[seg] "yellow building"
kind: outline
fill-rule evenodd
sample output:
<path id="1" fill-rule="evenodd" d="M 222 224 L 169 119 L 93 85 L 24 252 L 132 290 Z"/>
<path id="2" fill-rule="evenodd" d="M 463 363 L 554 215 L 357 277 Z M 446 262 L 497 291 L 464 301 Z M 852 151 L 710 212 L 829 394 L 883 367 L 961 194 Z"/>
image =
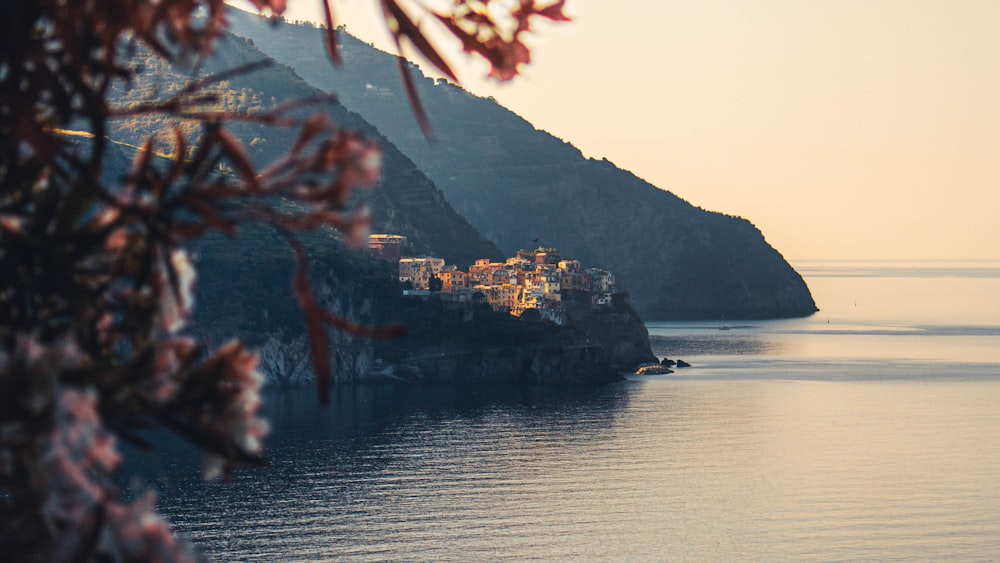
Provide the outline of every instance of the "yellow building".
<path id="1" fill-rule="evenodd" d="M 576 260 L 560 260 L 557 265 L 559 270 L 568 273 L 577 273 L 581 272 L 581 263 Z"/>
<path id="2" fill-rule="evenodd" d="M 469 268 L 469 277 L 472 283 L 483 285 L 493 285 L 492 274 L 497 271 L 505 269 L 506 264 L 502 263 L 491 262 L 487 259 L 478 259 L 474 265 Z"/>
<path id="3" fill-rule="evenodd" d="M 561 301 L 561 288 L 560 277 L 558 274 L 546 273 L 539 276 L 539 284 L 545 299 L 551 301 Z"/>
<path id="4" fill-rule="evenodd" d="M 450 293 L 459 291 L 469 287 L 469 274 L 453 267 L 449 267 L 453 269 L 446 268 L 438 275 L 442 282 L 442 291 Z"/>
<path id="5" fill-rule="evenodd" d="M 399 260 L 399 278 L 400 282 L 410 282 L 414 289 L 430 289 L 429 283 L 431 278 L 439 275 L 444 267 L 444 260 L 440 258 L 428 257 L 421 258 L 403 258 Z"/>

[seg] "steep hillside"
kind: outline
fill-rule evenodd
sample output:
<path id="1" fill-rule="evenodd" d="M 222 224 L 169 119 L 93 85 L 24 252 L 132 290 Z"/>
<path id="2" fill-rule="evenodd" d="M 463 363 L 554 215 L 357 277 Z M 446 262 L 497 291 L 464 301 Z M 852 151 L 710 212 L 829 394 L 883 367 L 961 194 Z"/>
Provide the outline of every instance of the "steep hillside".
<path id="1" fill-rule="evenodd" d="M 646 330 L 627 306 L 595 312 L 589 322 L 570 327 L 523 321 L 481 305 L 473 310 L 448 305 L 436 298 L 424 300 L 403 297 L 395 265 L 376 261 L 346 249 L 333 230 L 321 230 L 300 235 L 310 259 L 310 276 L 319 305 L 355 323 L 373 327 L 401 321 L 410 330 L 401 338 L 378 342 L 330 329 L 330 355 L 338 382 L 362 381 L 375 376 L 406 381 L 576 383 L 593 383 L 619 379 L 618 372 L 655 359 L 650 350 Z M 313 376 L 303 319 L 290 285 L 295 266 L 290 249 L 281 235 L 263 227 L 243 225 L 233 240 L 214 233 L 190 245 L 198 271 L 193 331 L 212 348 L 237 336 L 261 352 L 261 369 L 273 385 L 298 385 L 312 382 Z M 377 228 L 410 236 L 415 250 L 432 253 L 464 266 L 479 257 L 498 258 L 500 253 L 449 207 L 440 193 L 391 143 L 384 142 L 384 178 L 379 187 L 369 193 Z M 300 99 L 317 94 L 285 67 L 275 65 L 253 75 L 234 77 L 209 88 L 218 98 L 215 109 L 251 113 L 286 100 Z M 196 138 L 200 125 L 151 116 L 115 123 L 102 172 L 111 184 L 125 177 L 145 137 L 174 124 Z M 140 62 L 148 69 L 130 87 L 117 86 L 114 104 L 124 106 L 177 92 L 188 77 L 148 56 Z M 267 162 L 292 144 L 294 132 L 234 122 L 232 132 L 249 143 L 252 156 L 260 163 Z M 261 57 L 245 40 L 229 37 L 203 72 L 232 68 Z M 326 108 L 337 123 L 378 136 L 373 127 L 334 104 Z M 171 146 L 163 143 L 156 149 L 167 153 Z M 86 151 L 87 141 L 72 137 Z M 610 335 L 605 327 L 618 327 Z M 155 160 L 165 166 L 165 157 Z"/>
<path id="2" fill-rule="evenodd" d="M 464 267 L 481 257 L 498 258 L 503 257 L 495 245 L 482 237 L 465 219 L 454 210 L 434 184 L 412 162 L 365 120 L 336 103 L 327 103 L 296 112 L 303 117 L 323 109 L 338 126 L 358 130 L 381 143 L 383 155 L 383 176 L 377 188 L 358 192 L 370 204 L 374 231 L 408 236 L 414 254 L 432 254 Z M 272 61 L 270 65 L 250 73 L 237 75 L 212 85 L 206 90 L 219 98 L 212 108 L 241 113 L 257 113 L 288 101 L 309 99 L 322 93 L 307 84 L 288 67 Z M 179 91 L 193 79 L 191 75 L 165 64 L 149 54 L 140 54 L 133 61 L 145 69 L 132 84 L 117 84 L 113 92 L 115 105 L 124 106 L 166 98 Z M 298 132 L 294 129 L 262 126 L 256 123 L 234 123 L 229 129 L 246 144 L 251 156 L 259 166 L 268 163 L 292 146 Z M 116 122 L 109 132 L 113 139 L 139 145 L 150 135 L 160 134 L 164 140 L 172 138 L 167 126 L 179 125 L 187 133 L 196 135 L 200 125 L 192 121 L 182 122 L 160 116 L 151 116 Z M 219 44 L 216 52 L 199 71 L 198 78 L 268 58 L 243 38 L 227 35 Z M 169 150 L 170 145 L 165 143 L 157 149 Z"/>
<path id="3" fill-rule="evenodd" d="M 584 158 L 577 148 L 540 130 L 490 99 L 478 98 L 452 85 L 418 75 L 418 90 L 434 127 L 437 142 L 427 143 L 411 114 L 396 69 L 395 58 L 341 32 L 343 67 L 333 71 L 325 57 L 318 28 L 294 25 L 270 26 L 255 16 L 234 10 L 230 17 L 233 30 L 282 63 L 290 65 L 311 84 L 338 95 L 342 103 L 371 121 L 433 180 L 459 212 L 507 254 L 541 243 L 616 273 L 620 286 L 630 292 L 633 303 L 645 318 L 761 318 L 809 315 L 817 309 L 803 280 L 747 220 L 704 211 L 606 161 Z"/>
<path id="4" fill-rule="evenodd" d="M 620 373 L 658 359 L 651 352 L 646 328 L 627 305 L 591 310 L 585 320 L 562 327 L 543 321 L 524 321 L 481 304 L 466 308 L 431 297 L 427 299 L 404 297 L 394 269 L 388 264 L 365 260 L 311 237 L 314 249 L 311 266 L 313 283 L 321 305 L 354 323 L 378 326 L 399 322 L 408 329 L 402 337 L 378 341 L 329 330 L 330 350 L 336 382 L 352 382 L 382 379 L 408 382 L 582 384 L 620 380 Z M 212 237 L 197 244 L 201 276 L 197 285 L 195 331 L 203 338 L 217 345 L 236 335 L 260 351 L 263 371 L 274 385 L 298 385 L 313 382 L 308 342 L 299 310 L 288 283 L 294 267 L 282 242 L 263 230 L 249 229 L 236 241 Z"/>
<path id="5" fill-rule="evenodd" d="M 407 333 L 397 338 L 378 340 L 354 336 L 339 330 L 328 330 L 329 350 L 336 383 L 377 380 L 471 384 L 490 383 L 589 384 L 620 380 L 620 373 L 657 359 L 651 351 L 646 328 L 624 300 L 617 300 L 612 307 L 592 308 L 588 297 L 565 327 L 546 322 L 525 320 L 492 310 L 487 304 L 451 304 L 434 296 L 424 299 L 403 296 L 395 265 L 373 260 L 347 249 L 327 230 L 301 234 L 309 259 L 310 278 L 318 304 L 341 317 L 366 327 L 402 323 Z M 193 333 L 212 349 L 237 336 L 260 353 L 260 368 L 270 384 L 280 386 L 308 385 L 314 382 L 309 345 L 302 314 L 290 284 L 296 265 L 285 239 L 273 230 L 244 224 L 233 239 L 214 233 L 194 241 L 189 247 L 197 268 Z M 110 183 L 125 175 L 137 153 L 136 148 L 116 142 L 108 146 L 103 172 Z"/>

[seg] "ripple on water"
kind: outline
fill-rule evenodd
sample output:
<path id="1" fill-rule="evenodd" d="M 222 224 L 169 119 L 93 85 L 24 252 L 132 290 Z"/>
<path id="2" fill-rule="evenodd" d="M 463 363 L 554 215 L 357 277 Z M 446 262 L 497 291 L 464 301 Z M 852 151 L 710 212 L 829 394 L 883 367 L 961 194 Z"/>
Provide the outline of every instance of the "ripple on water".
<path id="1" fill-rule="evenodd" d="M 415 397 L 400 410 L 398 395 L 386 412 L 365 415 L 370 422 L 333 428 L 300 423 L 309 413 L 301 405 L 275 413 L 270 470 L 243 472 L 233 486 L 200 483 L 194 474 L 173 477 L 175 496 L 164 494 L 160 503 L 177 528 L 219 560 L 461 560 L 864 559 L 988 559 L 1000 552 L 1000 443 L 995 438 L 1000 427 L 1000 382 L 917 382 L 679 381 L 661 379 L 614 385 L 581 397 L 543 399 L 516 397 L 471 409 Z"/>

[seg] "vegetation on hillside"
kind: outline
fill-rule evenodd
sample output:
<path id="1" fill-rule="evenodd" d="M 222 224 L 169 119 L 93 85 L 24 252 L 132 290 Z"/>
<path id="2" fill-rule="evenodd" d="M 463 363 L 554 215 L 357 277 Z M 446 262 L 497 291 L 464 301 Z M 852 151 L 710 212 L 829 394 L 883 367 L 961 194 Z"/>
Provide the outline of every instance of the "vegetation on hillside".
<path id="1" fill-rule="evenodd" d="M 305 246 L 296 233 L 332 228 L 360 240 L 369 221 L 351 208 L 353 188 L 374 184 L 380 176 L 380 152 L 369 137 L 333 124 L 324 113 L 302 118 L 290 112 L 302 104 L 274 107 L 261 113 L 225 111 L 228 98 L 219 96 L 219 85 L 249 70 L 244 68 L 191 81 L 173 94 L 146 103 L 110 104 L 113 83 L 136 76 L 129 57 L 141 47 L 168 61 L 196 66 L 211 54 L 226 25 L 223 0 L 75 1 L 10 2 L 0 23 L 0 271 L 0 544 L 5 558 L 15 561 L 188 561 L 200 556 L 173 536 L 155 512 L 151 495 L 132 502 L 119 497 L 113 476 L 121 464 L 118 440 L 149 447 L 137 430 L 161 424 L 206 452 L 206 474 L 229 475 L 238 464 L 261 463 L 267 424 L 261 417 L 256 354 L 236 340 L 210 349 L 188 333 L 196 273 L 185 245 L 210 233 L 232 236 L 246 223 L 270 227 L 287 242 L 295 263 L 292 284 L 307 328 L 321 401 L 332 376 L 326 326 L 372 334 L 373 330 L 351 325 L 319 306 L 310 280 Z M 530 0 L 512 7 L 498 24 L 484 1 L 458 0 L 448 11 L 429 14 L 488 61 L 503 79 L 528 60 L 521 36 L 534 16 L 562 19 L 562 1 L 540 7 Z M 115 120 L 137 118 L 140 128 L 160 125 L 154 116 L 194 118 L 201 124 L 192 139 L 181 124 L 172 122 L 171 160 L 158 162 L 155 139 L 145 139 L 125 177 L 109 182 L 104 169 L 109 153 L 108 131 Z M 299 132 L 275 159 L 259 168 L 231 132 L 231 121 L 291 125 Z M 398 0 L 380 0 L 396 41 L 409 41 L 439 67 L 447 68 Z M 324 1 L 329 57 L 340 61 L 329 2 Z M 258 9 L 281 14 L 285 0 L 251 0 Z M 426 130 L 428 125 L 411 88 L 410 97 Z M 66 136 L 66 130 L 83 130 L 91 136 Z"/>
<path id="2" fill-rule="evenodd" d="M 467 264 L 481 257 L 498 257 L 502 253 L 454 211 L 434 185 L 410 160 L 382 137 L 374 127 L 303 81 L 288 67 L 276 63 L 255 48 L 251 42 L 225 33 L 216 44 L 214 56 L 200 66 L 198 73 L 159 59 L 147 50 L 136 48 L 136 73 L 127 81 L 113 83 L 109 98 L 116 106 L 135 108 L 170 100 L 168 93 L 179 92 L 208 77 L 236 68 L 252 69 L 244 73 L 229 73 L 224 79 L 206 83 L 196 105 L 185 114 L 144 114 L 128 120 L 109 124 L 109 138 L 140 146 L 147 137 L 173 138 L 175 126 L 191 134 L 192 145 L 197 144 L 205 114 L 240 116 L 238 121 L 230 119 L 227 130 L 234 139 L 243 145 L 252 163 L 261 168 L 276 160 L 296 141 L 297 130 L 271 121 L 261 121 L 277 108 L 288 107 L 283 117 L 305 120 L 315 111 L 322 111 L 332 123 L 361 132 L 380 144 L 382 165 L 376 189 L 352 193 L 353 200 L 367 204 L 372 228 L 377 232 L 389 232 L 407 236 L 414 251 L 444 257 L 451 263 Z M 125 168 L 105 170 L 109 175 L 125 176 Z M 294 107 L 309 99 L 323 102 L 305 107 Z"/>
<path id="3" fill-rule="evenodd" d="M 417 124 L 400 103 L 406 93 L 395 74 L 397 59 L 349 36 L 342 36 L 340 52 L 351 65 L 338 73 L 326 73 L 323 59 L 303 53 L 299 45 L 312 40 L 320 32 L 307 27 L 285 26 L 274 30 L 234 9 L 231 18 L 233 32 L 251 38 L 260 50 L 294 68 L 305 80 L 326 91 L 338 92 L 344 105 L 367 117 L 435 182 L 455 208 L 508 256 L 518 249 L 552 245 L 582 261 L 614 272 L 620 285 L 630 290 L 634 306 L 648 319 L 776 317 L 808 315 L 816 308 L 805 282 L 749 221 L 696 208 L 667 190 L 660 189 L 605 160 L 586 158 L 576 147 L 542 130 L 490 99 L 474 96 L 447 81 L 418 76 L 413 80 L 435 128 L 436 143 L 424 143 Z M 614 106 L 594 110 L 614 113 Z"/>

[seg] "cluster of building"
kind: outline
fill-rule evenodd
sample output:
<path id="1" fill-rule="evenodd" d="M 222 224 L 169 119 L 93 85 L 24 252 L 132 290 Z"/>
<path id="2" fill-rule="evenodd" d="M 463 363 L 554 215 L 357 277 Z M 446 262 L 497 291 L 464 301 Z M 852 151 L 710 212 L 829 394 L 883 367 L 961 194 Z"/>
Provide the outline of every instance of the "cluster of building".
<path id="1" fill-rule="evenodd" d="M 376 234 L 369 237 L 368 254 L 379 259 L 398 262 L 400 280 L 404 285 L 406 295 L 420 295 L 438 291 L 443 300 L 459 302 L 485 301 L 495 310 L 518 316 L 530 309 L 535 309 L 542 317 L 561 324 L 564 320 L 563 291 L 577 291 L 589 294 L 594 306 L 608 306 L 615 290 L 615 278 L 610 272 L 596 268 L 583 268 L 578 260 L 565 260 L 553 249 L 539 249 L 532 251 L 519 251 L 518 255 L 500 263 L 481 258 L 465 272 L 452 265 L 446 265 L 444 259 L 432 257 L 404 257 L 401 252 L 406 243 L 406 236 Z"/>

